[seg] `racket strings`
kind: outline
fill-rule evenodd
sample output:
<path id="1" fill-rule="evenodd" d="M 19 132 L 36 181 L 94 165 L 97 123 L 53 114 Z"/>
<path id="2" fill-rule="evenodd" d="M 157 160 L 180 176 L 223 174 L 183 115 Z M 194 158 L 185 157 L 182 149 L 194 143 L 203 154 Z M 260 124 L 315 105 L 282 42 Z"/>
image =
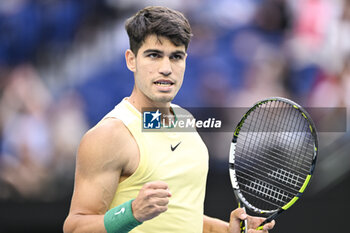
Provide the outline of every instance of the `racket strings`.
<path id="1" fill-rule="evenodd" d="M 267 185 L 261 181 L 257 180 L 257 181 L 251 183 L 251 185 L 247 186 L 246 185 L 246 189 L 252 191 L 252 192 L 260 194 L 261 195 L 253 195 L 254 197 L 264 201 L 268 203 L 275 208 L 281 207 L 275 203 L 280 203 L 282 206 L 285 201 L 286 200 L 290 199 L 291 195 L 291 194 L 287 193 L 282 190 L 280 190 L 276 191 L 275 187 Z M 248 192 L 244 190 L 242 191 L 248 195 L 252 195 L 251 192 Z M 270 199 L 266 199 L 266 197 L 268 198 Z M 273 200 L 271 201 L 268 200 Z"/>
<path id="2" fill-rule="evenodd" d="M 312 153 L 308 153 L 308 148 L 311 148 L 313 149 L 313 145 L 312 147 L 309 146 L 314 142 L 312 140 L 309 140 L 308 144 L 305 144 L 306 140 L 305 141 L 305 137 L 297 137 L 297 142 L 295 142 L 299 145 L 301 145 L 300 147 L 301 153 L 297 156 L 291 157 L 293 163 L 296 164 L 296 163 L 301 164 L 306 164 L 305 158 L 305 157 L 309 157 L 310 158 L 310 162 L 308 163 L 307 164 L 310 168 L 310 166 L 312 162 Z M 292 123 L 294 123 L 298 125 L 298 130 L 303 130 L 303 132 L 309 132 L 308 126 L 310 125 L 303 119 L 303 116 L 297 113 L 299 112 L 295 111 L 295 114 L 298 114 L 297 117 L 298 118 L 292 118 L 296 120 Z M 309 139 L 310 139 L 311 133 L 308 133 Z M 305 155 L 306 156 L 301 156 L 301 155 Z"/>
<path id="3" fill-rule="evenodd" d="M 312 162 L 313 150 L 313 139 L 309 129 L 309 125 L 304 116 L 300 114 L 300 111 L 286 103 L 273 101 L 275 102 L 268 102 L 257 108 L 247 117 L 241 129 L 240 136 L 237 141 L 236 150 L 235 168 L 237 172 L 237 177 L 240 188 L 249 202 L 261 209 L 268 210 L 274 209 L 282 206 L 293 198 L 297 193 L 303 184 Z"/>
<path id="4" fill-rule="evenodd" d="M 273 199 L 274 195 L 278 196 L 280 193 L 284 193 L 285 195 L 283 196 L 287 197 L 294 196 L 294 193 L 290 191 L 289 192 L 289 188 L 283 189 L 282 188 L 272 184 L 273 183 L 268 183 L 261 178 L 257 178 L 257 177 L 248 173 L 245 174 L 245 175 L 240 178 L 248 182 L 244 183 L 244 187 L 248 188 L 249 189 L 255 189 L 251 187 L 255 187 L 256 184 L 259 184 L 259 188 L 265 188 L 268 190 L 274 190 L 270 193 L 269 193 Z M 259 194 L 261 191 L 260 189 Z M 281 202 L 284 203 L 284 202 L 285 201 Z"/>
<path id="5" fill-rule="evenodd" d="M 299 173 L 300 174 L 293 173 L 282 168 L 275 170 L 271 170 L 275 167 L 270 166 L 268 163 L 264 162 L 265 165 L 270 167 L 270 169 L 267 167 L 259 166 L 253 167 L 249 164 L 248 163 L 240 162 L 241 170 L 243 176 L 244 174 L 248 175 L 252 172 L 253 177 L 257 177 L 261 178 L 268 179 L 271 183 L 277 180 L 277 181 L 281 182 L 280 185 L 285 186 L 286 190 L 287 188 L 291 189 L 294 194 L 300 189 L 298 189 L 303 183 L 302 178 L 301 178 L 303 174 Z M 269 169 L 268 175 L 266 176 L 262 175 L 260 171 L 263 169 Z"/>
<path id="6" fill-rule="evenodd" d="M 293 151 L 287 148 L 282 149 L 276 148 L 275 147 L 273 151 L 269 151 L 271 154 L 276 155 L 272 160 L 268 156 L 267 158 L 268 152 L 268 148 L 263 145 L 258 145 L 254 148 L 260 150 L 259 154 L 256 150 L 249 150 L 245 147 L 241 146 L 243 145 L 238 144 L 235 148 L 242 150 L 242 152 L 249 152 L 255 155 L 258 159 L 258 161 L 260 161 L 264 162 L 264 159 L 269 161 L 267 162 L 274 162 L 278 164 L 280 166 L 285 166 L 285 168 L 290 168 L 287 164 L 285 165 L 284 165 L 286 160 L 279 156 L 278 155 L 282 153 L 289 153 L 293 152 Z M 306 172 L 310 171 L 308 170 L 309 166 L 305 163 L 297 162 L 296 163 L 288 164 L 296 167 L 297 168 L 302 169 L 302 171 Z M 311 164 L 312 160 L 310 156 L 306 156 L 302 155 L 302 157 L 304 157 L 309 160 L 309 164 Z M 249 135 L 246 135 L 246 138 L 253 138 L 257 136 L 247 134 Z M 305 151 L 300 151 L 301 154 Z M 304 149 L 308 149 L 306 146 Z M 311 152 L 307 154 L 312 154 L 312 152 Z M 305 140 L 309 140 L 311 139 L 307 139 Z M 258 163 L 257 166 L 259 165 Z"/>
<path id="7" fill-rule="evenodd" d="M 312 162 L 312 158 L 309 157 L 313 153 L 308 146 L 308 145 L 312 144 L 312 140 L 308 137 L 305 137 L 305 135 L 300 135 L 297 137 L 302 138 L 306 138 L 303 141 L 302 145 L 295 149 L 291 149 L 293 145 L 285 143 L 286 147 L 282 148 L 281 146 L 276 146 L 272 148 L 265 146 L 266 143 L 257 143 L 257 144 L 254 149 L 258 149 L 262 151 L 262 157 L 266 156 L 266 153 L 271 153 L 271 155 L 274 155 L 274 160 L 276 159 L 277 160 L 284 163 L 286 159 L 290 159 L 286 156 L 283 157 L 278 155 L 284 154 L 282 155 L 293 153 L 299 153 L 300 155 L 299 160 L 294 160 L 290 163 L 288 164 L 291 164 L 297 167 L 305 165 L 305 169 L 309 168 L 308 164 Z M 253 134 L 248 134 L 244 136 L 249 140 L 256 140 L 253 138 L 260 137 Z M 238 148 L 246 149 L 253 152 L 255 151 L 248 147 L 243 147 L 243 145 L 237 145 Z M 278 141 L 273 141 L 274 146 L 275 145 L 279 145 Z M 286 138 L 285 134 L 278 137 L 282 138 L 282 137 Z M 259 156 L 259 152 L 254 155 Z M 263 139 L 262 142 L 264 142 Z M 262 134 L 264 133 L 259 133 Z M 287 141 L 289 140 L 284 140 Z"/>
<path id="8" fill-rule="evenodd" d="M 286 164 L 284 160 L 279 158 L 275 159 L 268 157 L 269 154 L 263 150 L 264 148 L 265 147 L 256 148 L 261 150 L 261 152 L 245 150 L 246 149 L 242 147 L 238 145 L 236 147 L 237 151 L 239 151 L 243 154 L 250 153 L 255 156 L 251 158 L 248 157 L 248 158 L 244 160 L 239 158 L 236 162 L 237 165 L 242 165 L 242 168 L 248 168 L 246 169 L 252 168 L 253 172 L 255 169 L 258 174 L 262 169 L 266 169 L 273 170 L 276 166 L 280 168 L 280 169 L 289 170 L 290 166 Z M 307 166 L 303 164 L 300 164 L 302 165 L 298 167 L 297 166 L 298 170 L 295 169 L 295 173 L 301 176 L 308 172 Z M 310 163 L 311 165 L 311 160 Z"/>
<path id="9" fill-rule="evenodd" d="M 308 145 L 313 143 L 312 137 L 306 137 L 312 135 L 305 135 L 305 133 L 298 133 L 300 132 L 292 133 L 265 133 L 267 132 L 255 133 L 241 133 L 245 140 L 244 144 L 239 144 L 238 142 L 237 148 L 241 148 L 242 150 L 247 149 L 247 152 L 251 152 L 258 157 L 262 152 L 262 154 L 258 160 L 265 158 L 271 162 L 278 161 L 280 166 L 288 159 L 288 156 L 278 156 L 281 154 L 286 154 L 297 153 L 304 159 L 301 161 L 295 159 L 292 163 L 288 163 L 288 169 L 290 165 L 291 165 L 298 169 L 299 168 L 304 167 L 306 172 L 308 172 L 309 165 L 312 163 L 312 156 L 313 152 Z M 268 150 L 270 149 L 263 146 L 267 144 L 263 139 L 265 134 L 269 134 L 269 138 L 273 138 L 272 139 L 274 145 L 282 144 L 275 139 L 278 138 L 286 145 L 282 150 L 281 147 L 275 146 L 272 150 Z M 295 139 L 292 135 L 297 133 L 302 135 L 298 136 L 299 140 L 303 138 L 304 143 L 300 144 L 300 142 L 298 142 L 300 146 L 292 150 L 291 142 Z M 243 147 L 245 145 L 254 143 L 249 141 L 256 141 L 255 142 L 255 150 L 253 150 L 249 147 Z M 267 158 L 268 152 L 275 156 L 271 159 Z M 259 141 L 264 143 L 258 143 Z M 306 149 L 309 152 L 305 152 Z M 285 143 L 287 140 L 288 144 Z M 247 142 L 248 138 L 249 142 Z"/>
<path id="10" fill-rule="evenodd" d="M 259 134 L 255 134 L 254 137 L 259 137 L 259 135 L 265 135 L 262 133 L 267 132 L 269 132 L 269 138 L 273 140 L 277 143 L 277 140 L 279 137 L 280 141 L 287 141 L 291 142 L 295 141 L 295 138 L 293 136 L 295 132 L 293 133 L 289 133 L 285 131 L 281 128 L 278 129 L 279 132 L 286 132 L 283 134 L 279 133 L 278 135 L 275 135 L 275 137 L 271 137 L 271 132 L 277 132 L 277 130 L 275 128 L 269 127 L 260 132 L 256 130 L 252 130 L 250 126 L 253 124 L 248 124 L 248 128 L 246 124 L 242 127 L 243 134 L 245 132 L 243 131 L 250 132 L 259 132 Z M 308 147 L 303 145 L 300 148 L 306 148 Z M 302 133 L 303 130 L 298 130 L 296 131 Z M 263 141 L 261 140 L 255 139 L 255 141 Z M 312 142 L 312 140 L 313 139 L 309 138 L 310 142 Z M 254 122 L 258 122 L 258 120 L 253 120 Z M 296 149 L 300 149 L 298 148 L 296 148 Z M 299 138 L 301 138 L 300 136 Z"/>

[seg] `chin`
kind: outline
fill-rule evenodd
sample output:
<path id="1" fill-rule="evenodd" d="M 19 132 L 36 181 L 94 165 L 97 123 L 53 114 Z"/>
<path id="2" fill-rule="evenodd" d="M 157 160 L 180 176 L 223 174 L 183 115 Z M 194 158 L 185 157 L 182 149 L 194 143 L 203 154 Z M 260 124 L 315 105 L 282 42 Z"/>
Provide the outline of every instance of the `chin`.
<path id="1" fill-rule="evenodd" d="M 166 103 L 171 102 L 174 98 L 174 96 L 159 96 L 161 97 L 157 97 L 153 98 L 153 101 L 157 102 Z"/>

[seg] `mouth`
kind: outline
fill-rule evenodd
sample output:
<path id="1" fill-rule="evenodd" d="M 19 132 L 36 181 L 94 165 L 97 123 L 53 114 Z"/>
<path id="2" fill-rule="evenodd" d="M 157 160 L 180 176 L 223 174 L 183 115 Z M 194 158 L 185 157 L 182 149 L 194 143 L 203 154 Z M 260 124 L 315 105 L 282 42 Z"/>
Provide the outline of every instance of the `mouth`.
<path id="1" fill-rule="evenodd" d="M 174 89 L 174 85 L 175 83 L 170 80 L 161 79 L 159 80 L 158 80 L 154 82 L 153 82 L 159 92 L 165 93 L 169 93 Z"/>
<path id="2" fill-rule="evenodd" d="M 161 87 L 169 87 L 175 84 L 171 81 L 169 80 L 158 80 L 160 81 L 155 81 L 154 84 Z"/>

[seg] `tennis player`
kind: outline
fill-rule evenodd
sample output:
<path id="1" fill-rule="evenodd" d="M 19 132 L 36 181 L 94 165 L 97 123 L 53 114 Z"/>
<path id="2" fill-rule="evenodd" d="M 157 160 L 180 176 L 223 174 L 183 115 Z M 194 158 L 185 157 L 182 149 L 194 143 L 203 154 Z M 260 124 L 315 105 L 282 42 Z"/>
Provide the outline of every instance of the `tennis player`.
<path id="1" fill-rule="evenodd" d="M 134 73 L 134 87 L 131 95 L 123 100 L 94 127 L 85 134 L 79 147 L 77 155 L 75 185 L 69 214 L 64 225 L 64 233 L 122 233 L 126 232 L 145 233 L 223 232 L 238 233 L 240 220 L 248 218 L 250 232 L 266 232 L 274 227 L 274 222 L 266 224 L 263 231 L 253 230 L 265 219 L 249 216 L 240 208 L 231 212 L 230 223 L 203 215 L 206 180 L 208 169 L 208 154 L 207 149 L 197 132 L 190 133 L 172 132 L 142 132 L 142 116 L 141 112 L 143 107 L 152 107 L 166 109 L 164 114 L 174 116 L 172 101 L 182 85 L 186 65 L 187 49 L 191 36 L 191 28 L 186 18 L 179 12 L 163 7 L 146 7 L 126 21 L 126 28 L 130 41 L 130 47 L 125 54 L 127 68 Z"/>

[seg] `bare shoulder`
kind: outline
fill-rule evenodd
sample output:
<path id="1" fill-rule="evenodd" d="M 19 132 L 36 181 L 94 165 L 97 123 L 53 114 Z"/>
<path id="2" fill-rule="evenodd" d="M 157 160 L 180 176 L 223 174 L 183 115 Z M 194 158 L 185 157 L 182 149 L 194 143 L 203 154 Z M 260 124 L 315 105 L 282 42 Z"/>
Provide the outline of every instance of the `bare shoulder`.
<path id="1" fill-rule="evenodd" d="M 100 122 L 86 133 L 82 139 L 78 150 L 77 161 L 77 166 L 81 165 L 81 168 L 86 168 L 91 175 L 95 169 L 116 170 L 123 170 L 128 164 L 130 160 L 135 153 L 135 149 L 137 149 L 137 145 L 130 132 L 120 119 L 108 118 Z"/>

